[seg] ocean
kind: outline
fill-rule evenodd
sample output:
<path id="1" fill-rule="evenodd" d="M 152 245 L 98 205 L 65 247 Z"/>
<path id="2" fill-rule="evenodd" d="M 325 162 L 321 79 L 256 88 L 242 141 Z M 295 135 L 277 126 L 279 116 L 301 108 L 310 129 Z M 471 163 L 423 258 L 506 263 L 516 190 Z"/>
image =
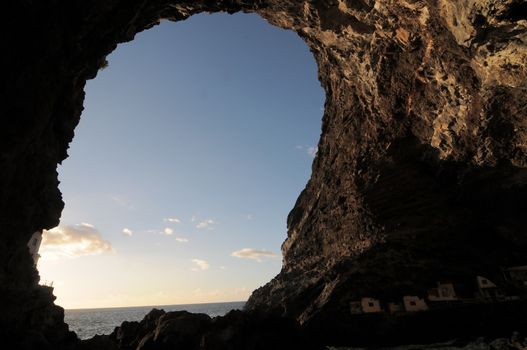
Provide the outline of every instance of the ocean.
<path id="1" fill-rule="evenodd" d="M 194 304 L 130 307 L 109 308 L 87 309 L 65 309 L 65 322 L 69 325 L 69 329 L 76 332 L 80 339 L 87 339 L 92 337 L 97 334 L 109 334 L 124 321 L 140 321 L 153 308 L 162 309 L 167 312 L 184 310 L 195 313 L 205 313 L 212 317 L 224 315 L 234 309 L 242 309 L 246 302 L 225 302 L 223 303 L 212 303 Z"/>

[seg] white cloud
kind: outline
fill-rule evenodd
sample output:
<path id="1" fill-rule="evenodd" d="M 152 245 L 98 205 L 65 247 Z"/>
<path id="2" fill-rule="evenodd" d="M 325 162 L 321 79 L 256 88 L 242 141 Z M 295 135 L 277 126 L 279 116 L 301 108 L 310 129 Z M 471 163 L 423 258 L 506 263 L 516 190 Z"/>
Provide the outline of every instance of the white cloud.
<path id="1" fill-rule="evenodd" d="M 127 228 L 123 228 L 122 232 L 123 234 L 128 236 L 132 236 L 133 233 L 132 230 L 131 230 Z"/>
<path id="2" fill-rule="evenodd" d="M 196 271 L 199 269 L 201 270 L 205 270 L 209 269 L 210 266 L 208 262 L 204 260 L 198 259 L 192 259 L 192 262 L 197 266 L 191 270 Z"/>
<path id="3" fill-rule="evenodd" d="M 253 219 L 253 215 L 252 214 L 248 214 L 247 216 L 247 220 L 252 220 Z"/>
<path id="4" fill-rule="evenodd" d="M 194 214 L 191 218 L 191 222 L 195 222 L 196 221 L 196 217 Z"/>
<path id="5" fill-rule="evenodd" d="M 59 226 L 50 230 L 43 232 L 43 239 L 41 249 L 42 259 L 74 258 L 80 256 L 101 254 L 114 251 L 110 242 L 103 239 L 97 229 L 91 224 L 82 223 L 77 225 Z"/>
<path id="6" fill-rule="evenodd" d="M 303 145 L 297 145 L 296 148 L 300 150 L 305 150 L 307 154 L 309 156 L 314 158 L 316 155 L 318 151 L 318 147 L 317 146 Z"/>
<path id="7" fill-rule="evenodd" d="M 163 218 L 164 222 L 177 223 L 181 223 L 181 220 L 177 218 L 164 218 L 164 220 Z"/>
<path id="8" fill-rule="evenodd" d="M 172 236 L 175 232 L 172 228 L 167 227 L 161 230 L 157 229 L 150 229 L 145 231 L 146 233 L 158 235 Z"/>
<path id="9" fill-rule="evenodd" d="M 318 151 L 318 147 L 308 147 L 307 150 L 307 154 L 312 157 L 314 158 L 316 155 Z"/>
<path id="10" fill-rule="evenodd" d="M 242 249 L 231 253 L 231 256 L 244 259 L 251 259 L 260 262 L 262 261 L 262 258 L 274 258 L 278 256 L 274 253 L 266 250 L 260 250 L 249 248 L 244 248 Z"/>
<path id="11" fill-rule="evenodd" d="M 120 196 L 115 195 L 110 197 L 112 201 L 113 201 L 120 206 L 124 207 L 127 209 L 134 209 L 134 208 L 129 202 L 127 199 L 121 196 Z"/>
<path id="12" fill-rule="evenodd" d="M 204 229 L 209 228 L 207 229 L 212 229 L 212 227 L 209 227 L 215 223 L 212 219 L 207 219 L 200 222 L 196 225 L 196 228 L 200 229 Z"/>
<path id="13" fill-rule="evenodd" d="M 176 237 L 175 240 L 182 243 L 185 243 L 189 241 L 188 239 L 181 237 Z"/>

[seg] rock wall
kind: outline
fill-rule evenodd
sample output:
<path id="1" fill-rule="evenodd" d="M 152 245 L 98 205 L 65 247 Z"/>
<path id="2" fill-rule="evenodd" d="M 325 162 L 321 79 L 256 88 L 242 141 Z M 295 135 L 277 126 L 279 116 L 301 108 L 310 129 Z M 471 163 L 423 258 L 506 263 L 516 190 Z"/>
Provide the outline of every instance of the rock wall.
<path id="1" fill-rule="evenodd" d="M 94 78 L 117 43 L 132 40 L 136 33 L 159 23 L 160 18 L 178 21 L 203 11 L 256 12 L 272 24 L 296 31 L 312 50 L 318 64 L 320 81 L 327 95 L 318 155 L 314 161 L 312 177 L 288 217 L 288 237 L 283 246 L 283 271 L 269 283 L 252 294 L 247 308 L 279 311 L 306 324 L 346 312 L 348 300 L 363 295 L 394 298 L 409 292 L 419 294 L 437 279 L 467 280 L 475 275 L 498 276 L 500 267 L 526 263 L 527 119 L 527 3 L 523 0 L 313 0 L 309 1 L 273 0 L 176 1 L 164 0 L 24 0 L 5 3 L 1 13 L 3 52 L 0 61 L 4 68 L 0 94 L 0 290 L 6 304 L 26 305 L 43 293 L 26 246 L 32 232 L 57 225 L 63 205 L 58 186 L 56 167 L 65 157 L 81 114 L 86 80 Z M 2 306 L 0 313 L 0 332 L 22 339 L 28 334 L 48 334 L 49 329 L 64 329 L 61 317 L 39 325 L 28 321 L 47 308 L 23 309 L 15 314 Z M 44 335 L 34 342 L 57 344 L 64 338 Z M 60 313 L 50 298 L 40 297 L 44 304 Z"/>

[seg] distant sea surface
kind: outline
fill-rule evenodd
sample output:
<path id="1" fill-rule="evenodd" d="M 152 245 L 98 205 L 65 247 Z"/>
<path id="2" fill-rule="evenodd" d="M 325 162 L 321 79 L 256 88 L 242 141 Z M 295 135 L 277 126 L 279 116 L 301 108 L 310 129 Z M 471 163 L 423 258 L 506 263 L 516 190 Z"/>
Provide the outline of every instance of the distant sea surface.
<path id="1" fill-rule="evenodd" d="M 189 304 L 174 305 L 131 307 L 110 308 L 88 309 L 65 309 L 65 321 L 69 326 L 70 330 L 74 331 L 80 339 L 87 339 L 92 337 L 97 334 L 109 334 L 124 321 L 140 321 L 153 308 L 162 309 L 167 312 L 185 310 L 194 313 L 205 313 L 212 317 L 224 315 L 234 309 L 242 309 L 246 302 L 225 302 L 223 303 Z"/>

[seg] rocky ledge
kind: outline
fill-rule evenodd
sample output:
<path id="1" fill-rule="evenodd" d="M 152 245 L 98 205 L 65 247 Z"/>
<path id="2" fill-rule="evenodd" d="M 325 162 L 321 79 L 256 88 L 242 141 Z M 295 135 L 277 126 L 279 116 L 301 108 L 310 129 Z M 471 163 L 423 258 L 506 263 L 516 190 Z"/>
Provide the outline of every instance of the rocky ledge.
<path id="1" fill-rule="evenodd" d="M 527 339 L 516 332 L 509 338 L 504 338 L 490 339 L 481 337 L 470 341 L 461 341 L 455 340 L 442 343 L 430 344 L 408 345 L 389 348 L 379 348 L 376 350 L 455 350 L 525 350 L 527 347 Z M 327 350 L 364 350 L 363 348 L 335 347 L 327 347 Z"/>

